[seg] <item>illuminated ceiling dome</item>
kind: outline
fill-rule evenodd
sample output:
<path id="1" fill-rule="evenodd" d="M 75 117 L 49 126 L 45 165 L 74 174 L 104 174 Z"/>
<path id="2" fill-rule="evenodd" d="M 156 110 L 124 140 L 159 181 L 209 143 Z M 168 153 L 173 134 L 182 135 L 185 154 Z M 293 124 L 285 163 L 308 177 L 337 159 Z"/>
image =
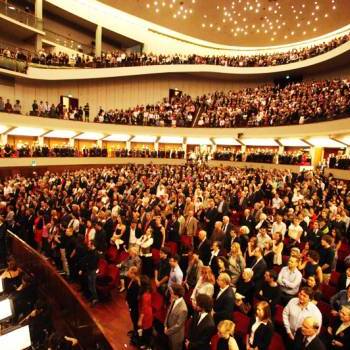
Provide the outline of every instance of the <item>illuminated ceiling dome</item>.
<path id="1" fill-rule="evenodd" d="M 136 16 L 181 33 L 200 39 L 219 44 L 245 46 L 266 46 L 296 42 L 320 36 L 333 31 L 350 23 L 350 5 L 349 0 L 223 0 L 133 0 L 126 1 L 118 0 L 99 0 L 109 5 Z"/>

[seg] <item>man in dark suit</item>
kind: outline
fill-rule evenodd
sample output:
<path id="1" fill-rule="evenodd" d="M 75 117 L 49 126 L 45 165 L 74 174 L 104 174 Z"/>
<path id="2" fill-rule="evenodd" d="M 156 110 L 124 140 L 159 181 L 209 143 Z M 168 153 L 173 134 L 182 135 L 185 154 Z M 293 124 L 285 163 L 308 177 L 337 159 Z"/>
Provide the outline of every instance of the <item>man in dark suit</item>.
<path id="1" fill-rule="evenodd" d="M 303 322 L 301 327 L 296 332 L 294 340 L 294 350 L 326 350 L 325 346 L 321 340 L 318 335 L 320 326 L 314 318 L 311 316 L 305 318 Z"/>
<path id="2" fill-rule="evenodd" d="M 344 273 L 342 273 L 339 279 L 338 284 L 338 290 L 348 289 L 347 288 L 350 284 L 350 266 L 349 266 Z"/>
<path id="3" fill-rule="evenodd" d="M 240 220 L 240 226 L 247 226 L 249 230 L 249 232 L 252 232 L 254 227 L 254 219 L 249 209 L 245 209 L 243 215 Z"/>
<path id="4" fill-rule="evenodd" d="M 199 241 L 197 247 L 197 248 L 199 255 L 200 260 L 202 261 L 204 265 L 208 265 L 209 261 L 210 261 L 211 253 L 210 241 L 207 239 L 207 235 L 206 231 L 202 230 L 201 230 L 198 235 Z"/>
<path id="5" fill-rule="evenodd" d="M 230 235 L 231 230 L 233 229 L 233 225 L 230 222 L 230 220 L 228 216 L 223 216 L 222 224 L 222 228 L 221 228 L 225 236 L 225 237 L 229 237 Z"/>
<path id="6" fill-rule="evenodd" d="M 195 307 L 196 311 L 192 320 L 188 338 L 185 342 L 187 350 L 211 350 L 210 341 L 216 330 L 215 324 L 213 319 L 211 315 L 213 304 L 212 298 L 205 294 L 198 294 L 196 297 L 196 303 Z"/>
<path id="7" fill-rule="evenodd" d="M 255 259 L 251 267 L 254 273 L 253 277 L 253 281 L 256 287 L 256 290 L 260 290 L 262 283 L 263 283 L 265 271 L 267 270 L 267 264 L 263 257 L 263 252 L 261 248 L 257 247 L 254 252 Z"/>
<path id="8" fill-rule="evenodd" d="M 214 303 L 214 320 L 216 325 L 223 320 L 232 320 L 232 316 L 234 307 L 234 295 L 232 287 L 230 286 L 231 280 L 230 276 L 226 273 L 220 273 L 217 279 L 217 283 L 219 287 L 219 290 L 215 298 Z"/>

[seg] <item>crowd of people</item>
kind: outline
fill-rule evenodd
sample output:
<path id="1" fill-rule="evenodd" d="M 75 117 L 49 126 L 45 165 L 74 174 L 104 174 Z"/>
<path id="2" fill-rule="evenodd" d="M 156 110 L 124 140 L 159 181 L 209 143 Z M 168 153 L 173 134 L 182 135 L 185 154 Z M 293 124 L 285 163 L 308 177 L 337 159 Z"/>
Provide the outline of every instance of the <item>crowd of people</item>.
<path id="1" fill-rule="evenodd" d="M 295 173 L 285 170 L 261 170 L 230 168 L 208 168 L 204 165 L 189 164 L 181 166 L 136 165 L 130 164 L 110 168 L 67 171 L 61 173 L 47 172 L 26 177 L 15 175 L 2 180 L 0 184 L 0 231 L 11 230 L 43 254 L 71 280 L 82 283 L 82 289 L 93 305 L 101 301 L 100 284 L 107 281 L 101 270 L 102 262 L 120 271 L 120 292 L 124 293 L 129 307 L 133 328 L 129 333 L 132 343 L 143 349 L 162 349 L 181 350 L 184 343 L 187 349 L 250 349 L 268 350 L 271 343 L 280 339 L 288 349 L 305 349 L 305 341 L 309 349 L 346 349 L 350 336 L 350 216 L 350 189 L 348 183 L 311 171 Z M 0 258 L 3 263 L 6 255 L 2 249 Z"/>
<path id="2" fill-rule="evenodd" d="M 101 107 L 93 121 L 99 123 L 106 123 L 128 125 L 171 127 L 192 127 L 223 128 L 273 126 L 310 123 L 336 119 L 347 116 L 350 112 L 350 82 L 346 79 L 335 79 L 333 80 L 326 80 L 292 83 L 283 87 L 278 85 L 267 85 L 255 88 L 247 88 L 239 90 L 219 91 L 194 98 L 185 94 L 170 98 L 165 98 L 160 102 L 154 104 L 140 105 L 126 109 L 112 109 L 106 110 Z M 90 122 L 90 108 L 89 103 L 79 107 L 69 108 L 61 103 L 57 105 L 46 102 L 34 100 L 29 115 Z M 21 113 L 21 105 L 19 100 L 12 106 L 11 102 L 0 97 L 0 112 Z"/>
<path id="3" fill-rule="evenodd" d="M 262 67 L 282 65 L 296 62 L 308 59 L 325 53 L 332 50 L 349 41 L 350 35 L 348 34 L 313 46 L 300 49 L 295 49 L 285 52 L 267 54 L 245 55 L 219 55 L 215 56 L 211 55 L 206 56 L 194 54 L 187 55 L 183 54 L 162 54 L 142 53 L 130 51 L 115 50 L 102 53 L 100 57 L 91 56 L 78 53 L 70 55 L 64 52 L 52 52 L 42 49 L 34 54 L 20 49 L 0 48 L 0 54 L 1 56 L 31 63 L 58 66 L 69 66 L 83 68 L 127 67 L 134 66 L 160 65 L 181 64 L 201 64 L 216 65 L 232 67 Z"/>
<path id="4" fill-rule="evenodd" d="M 346 154 L 340 154 L 334 155 L 336 154 L 331 154 L 328 159 L 328 167 L 331 168 L 345 170 L 350 170 L 350 156 Z"/>
<path id="5" fill-rule="evenodd" d="M 199 97 L 199 104 L 201 107 L 201 112 L 196 126 L 201 127 L 239 127 L 272 126 L 295 124 L 301 124 L 326 120 L 330 120 L 342 115 L 349 113 L 350 109 L 349 81 L 335 79 L 333 80 L 327 80 L 293 83 L 289 84 L 284 87 L 276 86 L 263 86 L 255 88 L 248 88 L 235 91 L 219 91 Z"/>

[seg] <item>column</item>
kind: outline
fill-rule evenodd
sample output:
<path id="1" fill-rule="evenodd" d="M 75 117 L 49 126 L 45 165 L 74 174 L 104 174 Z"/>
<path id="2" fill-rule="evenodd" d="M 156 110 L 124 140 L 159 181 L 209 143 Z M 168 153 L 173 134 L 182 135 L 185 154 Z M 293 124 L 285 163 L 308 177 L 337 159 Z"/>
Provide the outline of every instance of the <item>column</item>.
<path id="1" fill-rule="evenodd" d="M 282 155 L 284 151 L 284 146 L 279 146 L 278 150 L 278 154 L 275 159 L 276 159 L 276 160 L 275 164 L 279 164 L 279 155 Z"/>
<path id="2" fill-rule="evenodd" d="M 95 55 L 96 57 L 100 57 L 101 56 L 102 48 L 102 27 L 101 25 L 97 25 L 96 29 L 95 38 Z"/>
<path id="3" fill-rule="evenodd" d="M 100 139 L 101 140 L 96 140 L 96 143 L 97 147 L 102 149 L 102 140 Z"/>
<path id="4" fill-rule="evenodd" d="M 7 144 L 8 142 L 8 135 L 6 133 L 2 133 L 4 134 L 1 134 L 0 139 L 0 145 L 4 145 L 3 146 Z"/>
<path id="5" fill-rule="evenodd" d="M 154 145 L 154 149 L 157 153 L 159 149 L 159 142 L 155 142 Z"/>
<path id="6" fill-rule="evenodd" d="M 344 155 L 350 156 L 350 146 L 347 146 L 344 153 L 346 154 Z"/>
<path id="7" fill-rule="evenodd" d="M 37 139 L 38 145 L 41 147 L 45 146 L 44 145 L 44 137 L 42 136 L 38 136 Z"/>
<path id="8" fill-rule="evenodd" d="M 37 29 L 42 30 L 43 30 L 43 0 L 35 0 L 35 15 L 37 23 L 34 25 Z M 42 35 L 40 34 L 36 34 L 35 39 L 35 47 L 36 51 L 40 51 L 42 48 Z"/>
<path id="9" fill-rule="evenodd" d="M 182 158 L 187 159 L 187 139 L 182 145 L 182 149 L 184 153 L 184 157 Z"/>
<path id="10" fill-rule="evenodd" d="M 319 166 L 322 161 L 323 161 L 324 149 L 321 147 L 311 147 L 310 152 L 311 160 L 311 164 L 314 168 L 315 167 Z"/>
<path id="11" fill-rule="evenodd" d="M 126 141 L 126 150 L 128 150 L 128 152 L 131 148 L 131 142 L 130 141 Z"/>
<path id="12" fill-rule="evenodd" d="M 75 139 L 74 138 L 70 138 L 69 140 L 68 138 L 68 146 L 72 148 L 75 148 Z"/>

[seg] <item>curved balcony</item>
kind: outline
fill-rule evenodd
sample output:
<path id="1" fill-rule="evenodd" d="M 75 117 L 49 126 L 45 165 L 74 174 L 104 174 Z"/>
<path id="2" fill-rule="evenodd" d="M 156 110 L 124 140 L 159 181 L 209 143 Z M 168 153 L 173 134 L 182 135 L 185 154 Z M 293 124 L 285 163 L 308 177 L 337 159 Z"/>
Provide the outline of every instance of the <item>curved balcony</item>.
<path id="1" fill-rule="evenodd" d="M 202 64 L 178 64 L 125 67 L 109 68 L 89 68 L 85 69 L 79 68 L 67 68 L 47 66 L 38 66 L 30 65 L 26 74 L 17 72 L 11 72 L 5 69 L 0 69 L 0 73 L 36 80 L 52 81 L 101 79 L 106 78 L 151 75 L 182 73 L 199 75 L 210 77 L 217 77 L 230 79 L 235 78 L 271 78 L 284 74 L 288 74 L 300 72 L 310 73 L 319 72 L 323 70 L 331 70 L 344 65 L 349 61 L 350 55 L 350 42 L 347 42 L 332 50 L 320 55 L 301 61 L 276 66 L 260 67 L 232 67 L 216 65 Z"/>

